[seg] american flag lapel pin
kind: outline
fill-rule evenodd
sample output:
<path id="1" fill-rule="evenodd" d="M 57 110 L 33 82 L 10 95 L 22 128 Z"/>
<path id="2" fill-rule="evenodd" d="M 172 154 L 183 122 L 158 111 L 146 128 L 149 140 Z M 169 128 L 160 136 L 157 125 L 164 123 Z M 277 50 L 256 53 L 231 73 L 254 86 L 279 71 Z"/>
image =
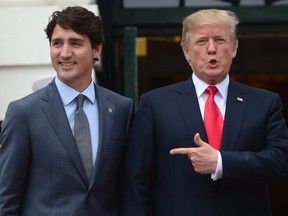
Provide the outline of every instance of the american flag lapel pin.
<path id="1" fill-rule="evenodd" d="M 112 108 L 108 108 L 108 112 L 111 114 L 113 112 Z"/>
<path id="2" fill-rule="evenodd" d="M 237 97 L 237 101 L 243 102 L 243 98 L 239 97 Z"/>

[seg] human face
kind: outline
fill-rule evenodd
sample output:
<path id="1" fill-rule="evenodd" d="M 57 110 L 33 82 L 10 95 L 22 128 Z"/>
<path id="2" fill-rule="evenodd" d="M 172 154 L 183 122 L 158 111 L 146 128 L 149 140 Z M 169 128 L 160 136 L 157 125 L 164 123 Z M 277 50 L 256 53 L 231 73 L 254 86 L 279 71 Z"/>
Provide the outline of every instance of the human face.
<path id="1" fill-rule="evenodd" d="M 75 32 L 71 29 L 65 29 L 56 24 L 53 32 L 51 40 L 50 48 L 50 52 L 52 64 L 54 68 L 57 73 L 57 77 L 64 83 L 80 92 L 84 91 L 90 83 L 91 81 L 92 70 L 94 58 L 99 57 L 100 53 L 101 53 L 102 45 L 99 45 L 94 48 L 92 48 L 90 41 L 88 36 L 79 34 Z"/>
<path id="2" fill-rule="evenodd" d="M 236 55 L 237 51 L 237 48 L 235 43 L 228 32 L 228 28 L 224 25 L 203 25 L 194 28 L 187 46 L 182 48 L 186 59 L 190 64 L 195 75 L 199 78 L 205 82 L 210 85 L 214 85 L 223 81 L 229 72 L 232 60 Z"/>

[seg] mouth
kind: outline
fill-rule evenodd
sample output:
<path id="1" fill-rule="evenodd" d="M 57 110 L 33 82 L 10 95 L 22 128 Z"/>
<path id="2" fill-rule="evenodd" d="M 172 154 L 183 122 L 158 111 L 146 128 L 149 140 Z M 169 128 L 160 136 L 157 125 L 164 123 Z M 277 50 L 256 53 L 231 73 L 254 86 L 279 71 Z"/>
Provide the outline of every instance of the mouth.
<path id="1" fill-rule="evenodd" d="M 75 63 L 71 62 L 59 62 L 59 64 L 65 67 L 73 66 Z"/>
<path id="2" fill-rule="evenodd" d="M 60 60 L 59 65 L 59 67 L 64 71 L 69 71 L 73 69 L 76 64 L 75 62 L 61 62 Z"/>
<path id="3" fill-rule="evenodd" d="M 218 61 L 215 59 L 211 59 L 211 61 L 210 59 L 208 63 L 209 67 L 213 68 L 216 68 L 218 65 Z"/>

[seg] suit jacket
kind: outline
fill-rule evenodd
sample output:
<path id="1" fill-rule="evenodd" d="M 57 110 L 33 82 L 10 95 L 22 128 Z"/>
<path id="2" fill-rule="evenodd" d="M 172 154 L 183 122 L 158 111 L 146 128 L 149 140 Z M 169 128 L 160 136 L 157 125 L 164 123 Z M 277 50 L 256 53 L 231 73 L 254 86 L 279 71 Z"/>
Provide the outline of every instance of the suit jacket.
<path id="1" fill-rule="evenodd" d="M 221 150 L 223 165 L 223 180 L 212 181 L 211 175 L 202 175 L 195 172 L 190 160 L 184 155 L 170 155 L 169 151 L 174 148 L 196 146 L 193 140 L 195 133 L 199 132 L 202 139 L 207 142 L 207 138 L 194 86 L 191 78 L 186 81 L 161 88 L 142 95 L 139 106 L 129 137 L 126 155 L 126 165 L 122 204 L 122 216 L 223 216 L 271 216 L 267 188 L 267 184 L 280 181 L 288 176 L 288 135 L 286 123 L 282 115 L 282 107 L 278 94 L 242 85 L 231 80 L 228 88 L 228 92 Z"/>
<path id="2" fill-rule="evenodd" d="M 134 107 L 131 99 L 126 98 L 99 86 L 95 86 L 96 96 L 99 109 L 99 146 L 96 161 L 90 183 L 88 182 L 61 99 L 54 81 L 52 81 L 48 86 L 20 100 L 10 103 L 6 115 L 1 136 L 0 163 L 0 215 L 47 216 L 47 215 L 60 216 L 119 216 L 119 192 L 120 176 L 122 169 L 123 149 L 126 142 L 129 125 L 134 113 Z M 107 111 L 112 107 L 112 112 Z"/>

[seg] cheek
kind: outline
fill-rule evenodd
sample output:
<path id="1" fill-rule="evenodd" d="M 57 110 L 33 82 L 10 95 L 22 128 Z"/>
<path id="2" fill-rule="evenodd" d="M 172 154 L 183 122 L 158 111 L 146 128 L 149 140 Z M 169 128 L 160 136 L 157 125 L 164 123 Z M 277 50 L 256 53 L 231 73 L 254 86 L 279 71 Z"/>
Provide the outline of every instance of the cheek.
<path id="1" fill-rule="evenodd" d="M 195 70 L 199 71 L 203 69 L 206 65 L 206 62 L 198 55 L 194 55 L 192 56 L 191 57 L 191 61 L 190 61 L 192 69 Z"/>
<path id="2" fill-rule="evenodd" d="M 59 56 L 59 52 L 58 51 L 54 49 L 50 49 L 50 56 L 52 60 L 53 58 L 57 57 L 58 54 Z"/>
<path id="3" fill-rule="evenodd" d="M 95 56 L 95 52 L 93 52 L 90 50 L 85 50 L 87 51 L 79 52 L 78 55 L 78 59 L 81 59 L 86 62 L 93 61 L 93 59 L 94 59 L 96 55 Z"/>
<path id="4" fill-rule="evenodd" d="M 227 50 L 227 54 L 225 56 L 226 61 L 228 62 L 232 62 L 232 61 L 235 56 L 235 55 L 232 51 L 232 53 L 228 51 Z"/>
<path id="5" fill-rule="evenodd" d="M 204 59 L 205 61 L 205 57 L 208 55 L 206 55 L 206 51 L 205 50 L 197 49 L 196 50 L 192 50 L 194 51 L 190 53 L 190 57 L 192 61 L 193 59 L 193 62 L 198 63 L 196 62 L 201 63 Z"/>

